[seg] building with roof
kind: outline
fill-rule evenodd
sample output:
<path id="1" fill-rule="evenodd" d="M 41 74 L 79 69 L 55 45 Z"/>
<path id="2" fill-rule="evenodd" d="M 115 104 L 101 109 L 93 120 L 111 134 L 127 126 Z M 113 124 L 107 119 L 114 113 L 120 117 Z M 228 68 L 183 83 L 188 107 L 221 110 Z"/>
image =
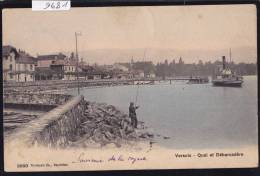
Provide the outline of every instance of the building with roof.
<path id="1" fill-rule="evenodd" d="M 12 46 L 8 45 L 2 47 L 2 63 L 3 77 L 3 81 L 15 81 L 15 78 L 14 73 L 16 70 L 16 61 L 18 57 L 18 53 L 16 49 Z"/>
<path id="2" fill-rule="evenodd" d="M 54 60 L 56 61 L 52 61 L 51 65 L 50 63 L 50 68 L 53 72 L 53 74 L 52 79 L 56 79 L 55 80 L 59 79 L 63 79 L 64 77 L 64 67 L 65 61 L 63 60 Z"/>
<path id="3" fill-rule="evenodd" d="M 54 79 L 52 78 L 54 73 L 55 72 L 48 67 L 36 67 L 35 70 L 35 80 L 50 80 Z"/>
<path id="4" fill-rule="evenodd" d="M 37 56 L 37 60 L 36 75 L 36 80 L 48 80 L 59 79 L 63 79 L 64 75 L 64 65 L 66 60 L 68 59 L 67 56 L 61 53 L 58 54 L 42 55 Z"/>
<path id="5" fill-rule="evenodd" d="M 3 68 L 3 81 L 7 81 L 24 82 L 32 81 L 36 80 L 34 78 L 35 66 L 37 62 L 36 58 L 33 57 L 23 51 L 17 51 L 15 47 L 11 46 L 7 45 L 9 46 L 3 46 L 2 48 Z"/>
<path id="6" fill-rule="evenodd" d="M 61 53 L 57 54 L 47 55 L 39 55 L 37 58 L 37 67 L 50 67 L 50 66 L 54 61 L 59 60 L 64 60 L 68 57 L 67 56 Z"/>
<path id="7" fill-rule="evenodd" d="M 107 73 L 107 71 L 102 68 L 104 67 L 97 66 L 83 65 L 79 65 L 79 76 L 80 78 L 84 78 L 85 80 L 89 79 L 87 80 L 94 80 L 110 78 L 109 73 L 108 71 Z"/>
<path id="8" fill-rule="evenodd" d="M 50 63 L 50 68 L 53 72 L 53 79 L 73 80 L 76 80 L 77 76 L 77 61 L 76 61 L 72 59 L 68 59 L 64 60 L 58 60 L 52 61 L 51 65 Z M 83 71 L 81 69 L 79 66 L 78 71 L 79 73 Z"/>
<path id="9" fill-rule="evenodd" d="M 77 62 L 74 60 L 68 60 L 64 62 L 64 78 L 62 79 L 69 80 L 76 80 L 76 76 L 77 72 L 76 67 L 77 69 Z M 82 70 L 78 69 L 79 72 Z"/>
<path id="10" fill-rule="evenodd" d="M 145 76 L 144 71 L 142 70 L 134 70 L 133 73 L 133 78 L 144 78 Z"/>
<path id="11" fill-rule="evenodd" d="M 16 65 L 15 76 L 16 82 L 26 82 L 35 81 L 35 67 L 37 63 L 37 59 L 22 51 L 19 51 L 18 53 L 18 57 L 16 61 Z"/>

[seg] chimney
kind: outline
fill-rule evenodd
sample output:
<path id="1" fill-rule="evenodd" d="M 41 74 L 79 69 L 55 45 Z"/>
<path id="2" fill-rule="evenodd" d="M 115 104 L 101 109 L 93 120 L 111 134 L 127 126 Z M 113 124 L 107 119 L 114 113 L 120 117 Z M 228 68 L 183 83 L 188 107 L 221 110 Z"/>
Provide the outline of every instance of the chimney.
<path id="1" fill-rule="evenodd" d="M 223 66 L 223 70 L 226 69 L 226 61 L 225 56 L 222 56 Z"/>

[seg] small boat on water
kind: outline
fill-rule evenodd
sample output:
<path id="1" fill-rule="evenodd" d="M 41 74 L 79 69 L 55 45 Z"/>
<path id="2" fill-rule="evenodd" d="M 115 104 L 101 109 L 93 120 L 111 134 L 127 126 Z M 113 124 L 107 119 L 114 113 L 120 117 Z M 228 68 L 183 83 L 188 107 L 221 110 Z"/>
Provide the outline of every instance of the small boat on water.
<path id="1" fill-rule="evenodd" d="M 154 81 L 134 81 L 134 85 L 153 85 L 154 83 Z"/>
<path id="2" fill-rule="evenodd" d="M 215 76 L 215 77 L 212 81 L 213 86 L 217 86 L 234 87 L 241 87 L 243 82 L 243 77 L 238 75 L 233 71 L 229 68 L 227 68 L 226 63 L 225 56 L 222 57 L 223 63 L 223 67 L 219 74 Z"/>

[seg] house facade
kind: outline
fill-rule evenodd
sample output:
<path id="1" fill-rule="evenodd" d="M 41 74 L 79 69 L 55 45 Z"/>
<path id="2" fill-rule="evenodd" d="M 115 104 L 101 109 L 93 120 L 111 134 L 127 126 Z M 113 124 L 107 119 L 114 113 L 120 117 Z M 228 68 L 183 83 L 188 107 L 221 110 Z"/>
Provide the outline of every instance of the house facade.
<path id="1" fill-rule="evenodd" d="M 142 70 L 136 70 L 134 71 L 133 72 L 133 78 L 144 78 L 145 76 L 144 71 Z"/>
<path id="2" fill-rule="evenodd" d="M 36 80 L 48 80 L 59 79 L 63 79 L 64 75 L 64 63 L 67 58 L 67 56 L 61 53 L 57 54 L 47 55 L 41 55 L 37 56 L 37 60 L 36 75 Z"/>
<path id="3" fill-rule="evenodd" d="M 55 60 L 57 61 L 52 61 L 52 63 L 50 65 L 50 69 L 51 69 L 53 73 L 52 75 L 52 79 L 56 80 L 63 79 L 64 77 L 64 60 Z"/>
<path id="4" fill-rule="evenodd" d="M 77 75 L 77 71 L 76 69 L 77 65 L 76 61 L 66 61 L 64 64 L 64 78 L 62 79 L 67 80 L 76 80 L 77 76 L 76 73 Z M 80 71 L 79 69 L 78 71 Z"/>
<path id="5" fill-rule="evenodd" d="M 2 56 L 3 62 L 3 81 L 23 82 L 26 82 L 35 81 L 35 74 L 34 76 L 35 71 L 36 59 L 23 51 L 17 51 L 15 47 L 9 46 L 3 46 L 2 50 L 3 52 Z"/>
<path id="6" fill-rule="evenodd" d="M 37 59 L 24 52 L 19 52 L 19 55 L 16 61 L 16 67 L 15 76 L 16 82 L 28 82 L 35 81 L 35 66 L 37 63 Z"/>
<path id="7" fill-rule="evenodd" d="M 39 55 L 37 58 L 37 67 L 50 67 L 51 63 L 52 65 L 54 61 L 58 60 L 62 60 L 66 59 L 66 55 L 65 55 L 61 53 L 57 54 L 49 55 Z"/>
<path id="8" fill-rule="evenodd" d="M 2 49 L 2 63 L 3 77 L 3 81 L 15 81 L 15 74 L 14 74 L 16 70 L 16 61 L 18 57 L 18 53 L 16 49 L 17 48 L 15 48 L 11 46 L 3 46 Z"/>

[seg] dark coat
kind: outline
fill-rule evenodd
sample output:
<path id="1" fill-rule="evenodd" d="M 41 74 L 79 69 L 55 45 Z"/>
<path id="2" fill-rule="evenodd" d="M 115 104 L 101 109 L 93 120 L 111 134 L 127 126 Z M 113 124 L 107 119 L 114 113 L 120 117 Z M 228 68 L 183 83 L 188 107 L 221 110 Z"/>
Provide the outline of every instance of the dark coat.
<path id="1" fill-rule="evenodd" d="M 131 118 L 136 117 L 136 109 L 139 107 L 131 106 L 130 104 L 129 109 L 129 117 Z"/>

